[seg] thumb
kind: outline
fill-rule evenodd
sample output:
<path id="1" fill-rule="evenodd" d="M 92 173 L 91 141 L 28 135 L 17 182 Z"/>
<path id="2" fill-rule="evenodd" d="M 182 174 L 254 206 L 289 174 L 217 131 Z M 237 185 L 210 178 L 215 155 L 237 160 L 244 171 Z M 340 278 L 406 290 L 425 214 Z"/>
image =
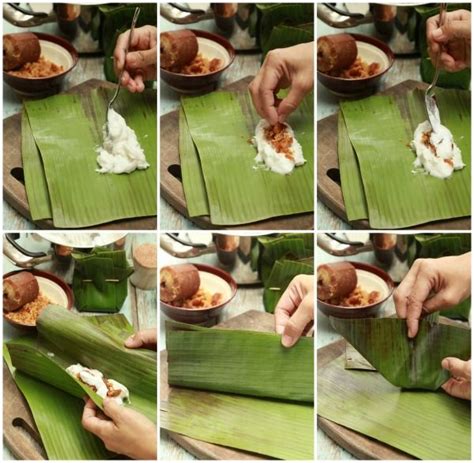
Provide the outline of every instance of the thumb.
<path id="1" fill-rule="evenodd" d="M 145 329 L 147 330 L 142 330 L 130 336 L 124 343 L 127 348 L 135 348 L 146 347 L 150 348 L 156 346 L 157 340 L 157 335 L 155 329 Z"/>
<path id="2" fill-rule="evenodd" d="M 157 52 L 156 47 L 148 50 L 140 50 L 128 53 L 126 57 L 126 67 L 131 70 L 136 70 L 138 69 L 156 65 L 157 61 Z"/>
<path id="3" fill-rule="evenodd" d="M 471 380 L 471 365 L 470 361 L 463 361 L 457 358 L 451 357 L 447 357 L 442 360 L 442 368 L 448 370 L 453 377 L 458 378 L 463 378 L 467 380 Z"/>
<path id="4" fill-rule="evenodd" d="M 126 408 L 120 405 L 114 400 L 108 397 L 103 399 L 103 410 L 105 415 L 111 419 L 114 423 L 118 423 L 124 420 L 124 415 L 126 412 Z"/>
<path id="5" fill-rule="evenodd" d="M 435 41 L 443 43 L 447 42 L 453 39 L 469 39 L 471 34 L 470 22 L 465 20 L 460 21 L 452 21 L 448 22 L 441 27 L 433 31 L 432 36 Z"/>
<path id="6" fill-rule="evenodd" d="M 314 320 L 314 305 L 313 294 L 311 291 L 303 298 L 301 303 L 297 309 L 288 321 L 283 332 L 282 339 L 282 345 L 289 348 L 296 344 L 296 343 L 309 323 Z"/>
<path id="7" fill-rule="evenodd" d="M 293 112 L 297 109 L 300 104 L 305 96 L 308 92 L 305 86 L 300 83 L 296 82 L 292 85 L 288 94 L 280 103 L 278 107 L 279 122 L 285 122 L 286 118 Z"/>

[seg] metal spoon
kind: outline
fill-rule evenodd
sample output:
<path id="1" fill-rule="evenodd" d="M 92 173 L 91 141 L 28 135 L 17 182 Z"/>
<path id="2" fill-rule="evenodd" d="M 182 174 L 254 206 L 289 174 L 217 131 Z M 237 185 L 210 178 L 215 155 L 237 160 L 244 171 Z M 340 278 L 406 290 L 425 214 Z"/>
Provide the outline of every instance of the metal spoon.
<path id="1" fill-rule="evenodd" d="M 435 73 L 431 85 L 426 89 L 425 94 L 425 102 L 428 118 L 432 128 L 433 133 L 439 132 L 440 126 L 441 126 L 439 110 L 436 102 L 434 89 L 438 80 L 440 72 L 439 62 L 440 56 L 442 51 L 441 46 L 436 57 L 435 66 Z M 440 3 L 440 12 L 439 27 L 442 27 L 444 25 L 447 7 L 447 3 Z"/>
<path id="2" fill-rule="evenodd" d="M 121 88 L 121 83 L 122 79 L 125 69 L 125 63 L 124 61 L 124 66 L 118 78 L 116 89 L 113 95 L 108 104 L 106 116 L 106 129 L 108 133 L 108 113 L 112 106 L 118 96 L 119 92 Z M 136 7 L 132 21 L 129 34 L 127 46 L 124 50 L 125 54 L 125 61 L 127 56 L 131 43 L 133 34 L 138 17 L 140 13 L 140 7 Z"/>

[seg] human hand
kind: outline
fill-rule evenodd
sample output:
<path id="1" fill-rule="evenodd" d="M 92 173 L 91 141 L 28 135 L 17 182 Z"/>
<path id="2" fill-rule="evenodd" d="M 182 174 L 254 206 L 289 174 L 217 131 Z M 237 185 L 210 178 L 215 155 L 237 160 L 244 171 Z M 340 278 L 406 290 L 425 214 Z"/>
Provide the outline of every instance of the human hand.
<path id="1" fill-rule="evenodd" d="M 126 55 L 125 51 L 129 40 L 130 30 L 120 34 L 117 40 L 114 52 L 114 70 L 118 78 L 125 67 L 121 81 L 121 85 L 126 88 L 132 93 L 141 92 L 145 89 L 144 81 L 156 79 L 157 73 L 157 28 L 153 26 L 144 26 L 139 28 L 134 29 L 129 51 Z"/>
<path id="2" fill-rule="evenodd" d="M 157 329 L 147 329 L 145 330 L 141 330 L 127 338 L 124 343 L 125 347 L 133 349 L 139 348 L 143 348 L 152 350 L 156 350 L 157 342 Z"/>
<path id="3" fill-rule="evenodd" d="M 104 411 L 99 410 L 89 397 L 83 410 L 82 423 L 84 429 L 92 433 L 101 439 L 108 450 L 115 453 L 139 460 L 156 460 L 157 456 L 157 433 L 156 426 L 147 418 L 134 410 L 118 404 L 112 399 L 105 398 L 103 403 L 104 405 Z"/>
<path id="4" fill-rule="evenodd" d="M 428 19 L 426 25 L 426 30 L 428 45 L 428 52 L 433 65 L 435 65 L 437 56 L 441 49 L 439 61 L 441 67 L 450 72 L 455 72 L 470 67 L 471 57 L 471 13 L 466 10 L 458 10 L 447 13 L 443 27 L 439 27 L 440 16 L 436 15 Z"/>
<path id="5" fill-rule="evenodd" d="M 398 317 L 407 320 L 409 338 L 415 337 L 418 331 L 419 321 L 423 314 L 427 314 L 452 307 L 458 304 L 470 295 L 471 279 L 471 254 L 467 253 L 460 256 L 452 256 L 435 259 L 420 259 L 416 260 L 403 280 L 393 294 Z"/>
<path id="6" fill-rule="evenodd" d="M 312 89 L 314 85 L 314 43 L 310 42 L 286 48 L 273 50 L 268 53 L 262 66 L 257 75 L 248 87 L 255 107 L 259 115 L 273 125 L 279 122 L 284 122 L 291 113 L 296 110 L 303 99 Z M 290 87 L 288 95 L 282 100 L 278 99 L 276 95 L 280 89 L 284 89 Z"/>
<path id="7" fill-rule="evenodd" d="M 275 309 L 275 317 L 276 333 L 282 335 L 282 345 L 285 347 L 292 347 L 302 335 L 305 329 L 314 319 L 314 279 L 313 275 L 297 275 L 291 282 L 280 299 Z"/>
<path id="8" fill-rule="evenodd" d="M 459 359 L 451 357 L 449 357 L 442 360 L 442 367 L 450 372 L 452 376 L 447 382 L 442 385 L 442 388 L 450 395 L 462 399 L 471 400 L 471 360 L 467 361 L 463 361 Z"/>

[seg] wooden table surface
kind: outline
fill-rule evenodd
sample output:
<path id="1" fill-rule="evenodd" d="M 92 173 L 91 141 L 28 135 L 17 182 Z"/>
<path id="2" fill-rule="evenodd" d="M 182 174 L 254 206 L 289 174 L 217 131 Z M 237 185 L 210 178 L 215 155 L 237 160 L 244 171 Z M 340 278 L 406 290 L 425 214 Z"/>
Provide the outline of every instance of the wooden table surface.
<path id="1" fill-rule="evenodd" d="M 136 330 L 148 328 L 153 328 L 157 326 L 157 294 L 156 290 L 145 291 L 137 289 L 130 282 L 128 294 L 120 313 L 124 314 L 133 325 Z M 31 251 L 48 252 L 50 248 L 50 243 L 40 238 L 34 233 L 24 232 L 18 242 L 27 249 Z M 152 243 L 156 244 L 156 233 L 132 233 L 127 235 L 126 240 L 125 248 L 128 260 L 131 264 L 131 250 L 138 245 L 144 243 Z M 40 270 L 49 271 L 56 274 L 70 284 L 72 280 L 73 269 L 72 266 L 66 267 L 57 264 L 57 262 L 49 262 L 36 266 Z M 3 327 L 3 338 L 5 342 L 24 333 L 8 324 L 4 322 Z M 3 257 L 3 272 L 6 273 L 13 270 L 19 270 L 5 257 Z M 6 446 L 3 447 L 3 460 L 11 460 L 15 459 Z"/>
<path id="2" fill-rule="evenodd" d="M 356 458 L 338 445 L 321 430 L 317 427 L 316 454 L 318 460 L 352 460 Z M 342 338 L 330 325 L 328 318 L 317 310 L 317 331 L 316 340 L 318 349 Z M 318 264 L 323 263 L 335 262 L 343 260 L 347 260 L 347 258 L 335 257 L 316 247 L 316 258 Z M 377 265 L 373 252 L 367 252 L 349 258 L 350 260 L 355 261 L 368 263 Z M 384 309 L 387 316 L 395 312 L 393 301 L 391 297 Z"/>
<path id="3" fill-rule="evenodd" d="M 221 321 L 224 321 L 252 309 L 264 311 L 262 299 L 263 297 L 263 287 L 240 287 L 237 291 L 236 296 L 229 305 L 224 308 Z M 160 436 L 159 453 L 159 459 L 170 461 L 196 459 L 194 457 L 168 437 L 166 432 L 161 430 Z M 183 263 L 184 259 L 179 259 L 171 256 L 160 248 L 158 256 L 159 266 L 172 265 L 178 263 Z M 161 313 L 160 320 L 159 351 L 165 349 L 166 345 L 166 338 L 164 324 L 168 318 Z M 200 257 L 188 260 L 189 262 L 204 263 L 211 265 L 218 265 L 216 255 L 206 255 Z"/>
<path id="4" fill-rule="evenodd" d="M 392 68 L 387 74 L 380 88 L 382 91 L 408 79 L 417 80 L 421 80 L 419 69 L 420 59 L 411 57 L 409 58 L 401 58 L 397 57 Z M 352 229 L 352 227 L 337 216 L 318 199 L 317 204 L 317 230 L 343 230 Z M 317 121 L 337 112 L 340 98 L 332 94 L 323 86 L 317 84 Z M 374 35 L 374 30 L 373 25 L 366 25 L 348 29 L 344 29 L 344 32 L 352 32 L 370 35 Z M 317 24 L 318 36 L 323 35 L 340 32 L 340 30 L 332 28 L 318 20 Z M 338 136 L 335 132 L 334 137 Z"/>

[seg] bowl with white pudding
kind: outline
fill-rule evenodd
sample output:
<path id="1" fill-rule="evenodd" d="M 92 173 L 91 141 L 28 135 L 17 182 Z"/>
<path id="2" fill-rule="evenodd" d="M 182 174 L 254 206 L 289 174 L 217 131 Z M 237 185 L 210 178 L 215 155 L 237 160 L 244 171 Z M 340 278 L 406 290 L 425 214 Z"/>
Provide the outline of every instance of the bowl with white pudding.
<path id="1" fill-rule="evenodd" d="M 60 91 L 66 76 L 75 66 L 79 59 L 77 51 L 70 43 L 58 36 L 42 33 L 22 32 L 24 33 L 7 34 L 3 35 L 3 76 L 4 82 L 13 88 L 17 93 L 27 96 L 43 97 Z"/>
<path id="2" fill-rule="evenodd" d="M 319 265 L 317 271 L 317 307 L 323 314 L 340 318 L 364 318 L 376 316 L 382 309 L 394 290 L 394 284 L 388 273 L 374 265 L 358 262 L 343 261 Z"/>
<path id="3" fill-rule="evenodd" d="M 174 31 L 160 33 L 160 78 L 175 91 L 186 94 L 205 93 L 215 90 L 218 82 L 223 73 L 232 63 L 235 57 L 235 50 L 228 40 L 216 34 L 200 30 L 183 29 Z"/>
<path id="4" fill-rule="evenodd" d="M 237 284 L 230 274 L 216 267 L 204 264 L 184 264 L 165 266 L 160 271 L 160 307 L 163 313 L 175 321 L 194 324 L 213 324 L 226 305 L 233 299 L 237 290 Z"/>

